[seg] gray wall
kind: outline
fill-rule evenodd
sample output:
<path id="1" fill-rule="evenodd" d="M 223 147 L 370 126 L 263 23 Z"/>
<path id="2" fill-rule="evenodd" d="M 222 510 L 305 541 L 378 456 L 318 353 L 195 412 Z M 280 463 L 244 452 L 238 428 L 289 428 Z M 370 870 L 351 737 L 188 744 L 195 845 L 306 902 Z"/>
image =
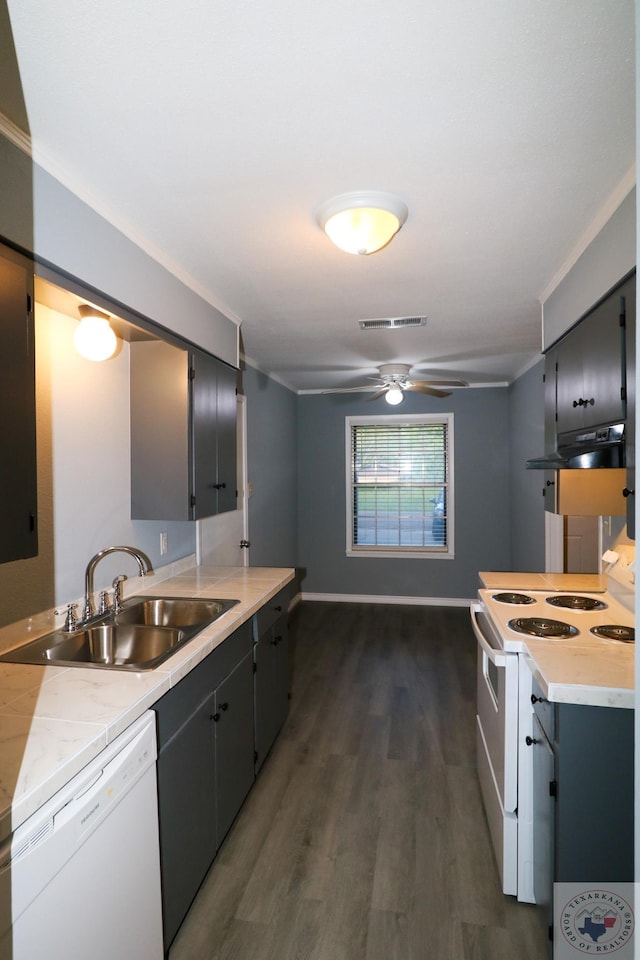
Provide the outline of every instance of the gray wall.
<path id="1" fill-rule="evenodd" d="M 238 326 L 133 242 L 37 164 L 0 134 L 0 236 L 31 253 L 57 270 L 79 280 L 84 285 L 104 295 L 117 314 L 117 305 L 121 304 L 166 329 L 174 332 L 233 365 L 238 363 Z M 55 282 L 56 278 L 40 262 L 35 272 Z"/>
<path id="2" fill-rule="evenodd" d="M 252 367 L 247 366 L 242 373 L 242 391 L 246 397 L 247 421 L 248 478 L 253 491 L 249 499 L 250 566 L 295 566 L 297 561 L 296 525 L 297 521 L 297 456 L 296 437 L 297 433 L 296 412 L 297 398 L 294 393 Z"/>
<path id="3" fill-rule="evenodd" d="M 511 567 L 514 571 L 545 571 L 545 528 L 543 487 L 545 479 L 544 471 L 525 470 L 525 460 L 544 455 L 544 362 L 542 358 L 537 364 L 514 382 L 509 389 L 509 408 L 511 519 L 510 535 Z"/>
<path id="4" fill-rule="evenodd" d="M 444 401 L 413 394 L 406 394 L 401 413 L 454 412 L 455 500 L 455 559 L 404 559 L 348 558 L 345 554 L 346 495 L 345 490 L 345 416 L 389 413 L 390 409 L 382 400 L 369 404 L 362 395 L 306 395 L 298 397 L 298 561 L 303 571 L 302 588 L 304 593 L 394 597 L 469 598 L 476 594 L 478 571 L 510 568 L 509 396 L 506 388 L 456 390 Z"/>

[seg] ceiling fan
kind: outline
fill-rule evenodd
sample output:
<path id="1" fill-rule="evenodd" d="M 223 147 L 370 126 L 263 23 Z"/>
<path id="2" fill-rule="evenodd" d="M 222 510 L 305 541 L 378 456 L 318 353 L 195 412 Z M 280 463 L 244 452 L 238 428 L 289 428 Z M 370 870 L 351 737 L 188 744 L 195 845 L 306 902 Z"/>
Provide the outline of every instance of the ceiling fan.
<path id="1" fill-rule="evenodd" d="M 466 381 L 455 379 L 448 380 L 442 379 L 416 379 L 409 376 L 411 368 L 410 364 L 396 363 L 390 363 L 379 366 L 379 377 L 369 377 L 368 379 L 377 381 L 381 387 L 366 399 L 372 401 L 384 396 L 387 402 L 394 406 L 402 401 L 404 391 L 415 391 L 437 397 L 447 397 L 451 392 L 440 387 L 465 387 L 469 385 Z M 341 389 L 334 392 L 360 392 L 364 388 L 357 387 Z"/>

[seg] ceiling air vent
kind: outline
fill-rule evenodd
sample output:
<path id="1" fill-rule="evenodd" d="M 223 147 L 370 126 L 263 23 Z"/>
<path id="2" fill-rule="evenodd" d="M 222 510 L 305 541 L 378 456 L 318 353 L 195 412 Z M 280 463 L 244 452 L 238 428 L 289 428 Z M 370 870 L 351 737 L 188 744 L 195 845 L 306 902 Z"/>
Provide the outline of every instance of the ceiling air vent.
<path id="1" fill-rule="evenodd" d="M 401 317 L 359 320 L 359 325 L 362 330 L 396 329 L 410 327 L 418 327 L 425 326 L 427 317 Z"/>

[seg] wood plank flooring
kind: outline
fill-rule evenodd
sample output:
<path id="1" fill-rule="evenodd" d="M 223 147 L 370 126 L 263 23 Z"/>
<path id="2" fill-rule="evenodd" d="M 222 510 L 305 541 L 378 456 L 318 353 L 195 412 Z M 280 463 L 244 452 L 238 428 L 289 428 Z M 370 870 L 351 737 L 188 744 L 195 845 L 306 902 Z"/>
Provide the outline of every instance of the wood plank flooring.
<path id="1" fill-rule="evenodd" d="M 302 603 L 292 613 L 292 697 L 289 718 L 208 875 L 170 951 L 169 960 L 546 960 L 548 949 L 536 909 L 501 894 L 480 796 L 475 766 L 475 646 L 466 608 L 322 603 Z"/>

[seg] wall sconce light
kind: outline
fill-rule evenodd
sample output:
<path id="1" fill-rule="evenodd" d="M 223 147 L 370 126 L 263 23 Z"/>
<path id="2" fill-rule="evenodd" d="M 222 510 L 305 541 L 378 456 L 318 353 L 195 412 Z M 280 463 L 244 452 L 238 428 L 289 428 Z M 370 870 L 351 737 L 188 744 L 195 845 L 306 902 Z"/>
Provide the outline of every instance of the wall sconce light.
<path id="1" fill-rule="evenodd" d="M 407 219 L 408 207 L 391 193 L 358 191 L 338 196 L 323 203 L 317 210 L 317 222 L 333 243 L 345 252 L 361 255 L 368 255 L 379 250 L 388 244 Z"/>
<path id="2" fill-rule="evenodd" d="M 102 361 L 110 358 L 115 353 L 117 346 L 117 338 L 109 323 L 110 317 L 106 314 L 86 304 L 81 304 L 78 308 L 81 320 L 73 336 L 75 349 L 85 358 L 92 361 Z"/>

